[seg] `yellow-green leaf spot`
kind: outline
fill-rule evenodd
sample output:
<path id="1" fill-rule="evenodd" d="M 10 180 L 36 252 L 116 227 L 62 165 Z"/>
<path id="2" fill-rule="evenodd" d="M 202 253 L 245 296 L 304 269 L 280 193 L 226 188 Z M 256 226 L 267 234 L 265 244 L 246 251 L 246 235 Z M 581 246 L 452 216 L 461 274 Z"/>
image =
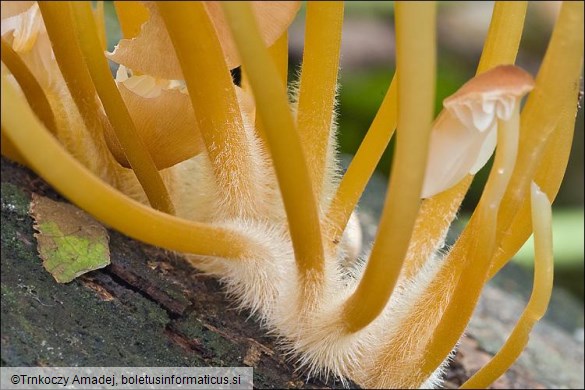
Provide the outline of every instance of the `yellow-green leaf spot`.
<path id="1" fill-rule="evenodd" d="M 39 232 L 35 234 L 39 254 L 43 261 L 44 268 L 60 283 L 66 283 L 87 272 L 101 268 L 110 264 L 109 237 L 105 228 L 86 213 L 72 205 L 55 201 L 33 193 L 30 209 L 30 213 L 35 221 L 34 228 Z"/>

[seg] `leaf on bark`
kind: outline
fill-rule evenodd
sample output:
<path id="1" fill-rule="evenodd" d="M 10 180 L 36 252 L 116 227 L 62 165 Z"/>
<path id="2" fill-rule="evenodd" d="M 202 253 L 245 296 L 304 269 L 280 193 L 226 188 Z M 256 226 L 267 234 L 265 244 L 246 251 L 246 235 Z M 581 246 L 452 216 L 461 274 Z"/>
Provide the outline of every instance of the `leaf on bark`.
<path id="1" fill-rule="evenodd" d="M 50 199 L 33 193 L 29 213 L 35 221 L 34 228 L 38 233 L 33 234 L 37 240 L 37 248 L 45 269 L 60 283 L 67 283 L 79 276 L 90 271 L 102 268 L 110 264 L 109 237 L 105 228 L 85 212 L 72 205 L 54 201 Z"/>

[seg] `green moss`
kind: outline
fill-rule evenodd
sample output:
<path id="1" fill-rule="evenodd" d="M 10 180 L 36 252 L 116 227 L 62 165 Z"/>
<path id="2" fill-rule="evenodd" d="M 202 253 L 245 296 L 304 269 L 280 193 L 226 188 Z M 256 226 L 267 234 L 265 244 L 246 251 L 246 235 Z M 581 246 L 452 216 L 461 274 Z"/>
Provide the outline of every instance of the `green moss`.
<path id="1" fill-rule="evenodd" d="M 155 303 L 136 293 L 130 293 L 133 299 L 105 301 L 93 291 L 87 288 L 78 279 L 67 285 L 58 284 L 43 268 L 41 260 L 37 257 L 36 244 L 33 236 L 32 221 L 27 214 L 29 199 L 25 192 L 12 185 L 2 183 L 1 254 L 2 261 L 1 276 L 1 302 L 2 364 L 12 366 L 27 366 L 44 364 L 62 366 L 195 366 L 205 363 L 195 356 L 186 356 L 180 348 L 170 342 L 163 330 L 170 320 L 165 310 Z"/>
<path id="2" fill-rule="evenodd" d="M 197 318 L 197 314 L 193 313 L 182 320 L 176 323 L 176 329 L 187 338 L 196 340 L 205 346 L 206 352 L 209 358 L 208 364 L 214 366 L 241 366 L 243 357 L 245 353 L 244 347 L 229 339 L 205 327 Z"/>
<path id="3" fill-rule="evenodd" d="M 2 212 L 6 211 L 8 215 L 9 214 L 13 214 L 19 217 L 28 217 L 28 209 L 30 202 L 30 198 L 25 192 L 21 190 L 16 186 L 12 184 L 3 182 L 1 186 L 1 196 Z"/>

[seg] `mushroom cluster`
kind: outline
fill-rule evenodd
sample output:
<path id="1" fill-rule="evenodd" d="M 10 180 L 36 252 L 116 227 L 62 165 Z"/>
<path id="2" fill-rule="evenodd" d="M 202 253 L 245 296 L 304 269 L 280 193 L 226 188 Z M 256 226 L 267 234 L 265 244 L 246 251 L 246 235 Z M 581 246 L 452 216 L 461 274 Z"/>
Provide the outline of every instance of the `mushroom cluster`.
<path id="1" fill-rule="evenodd" d="M 289 92 L 288 74 L 287 28 L 299 9 L 297 2 L 115 2 L 124 37 L 114 53 L 105 53 L 102 18 L 89 2 L 2 2 L 2 154 L 30 167 L 67 198 L 105 224 L 133 238 L 183 254 L 186 262 L 220 279 L 242 309 L 251 311 L 309 375 L 328 374 L 349 378 L 368 388 L 406 388 L 439 386 L 442 373 L 477 304 L 483 285 L 508 262 L 533 231 L 535 236 L 535 290 L 516 328 L 498 355 L 463 386 L 487 386 L 505 371 L 523 350 L 530 329 L 546 310 L 552 287 L 551 202 L 557 194 L 568 158 L 575 116 L 575 98 L 583 60 L 583 2 L 565 2 L 562 7 L 536 80 L 514 65 L 524 24 L 526 2 L 496 2 L 477 75 L 444 102 L 444 110 L 433 123 L 436 64 L 436 8 L 434 2 L 395 2 L 396 74 L 369 130 L 346 173 L 341 176 L 336 154 L 335 104 L 343 15 L 342 2 L 308 2 L 306 8 L 306 36 L 300 80 Z M 360 253 L 355 206 L 396 128 L 397 137 L 389 187 L 372 250 Z M 474 176 L 495 150 L 494 162 L 481 198 L 466 228 L 452 247 L 445 248 L 445 237 Z M 243 83 L 235 86 L 229 69 L 241 65 Z M 110 71 L 108 57 L 120 64 L 115 78 Z M 526 104 L 521 108 L 521 98 L 528 93 Z"/>

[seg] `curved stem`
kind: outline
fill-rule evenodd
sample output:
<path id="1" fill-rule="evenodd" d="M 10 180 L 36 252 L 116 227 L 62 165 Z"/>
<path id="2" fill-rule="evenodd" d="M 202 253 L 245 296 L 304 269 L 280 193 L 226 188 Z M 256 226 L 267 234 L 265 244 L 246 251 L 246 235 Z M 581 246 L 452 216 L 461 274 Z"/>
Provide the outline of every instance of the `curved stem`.
<path id="1" fill-rule="evenodd" d="M 420 213 L 417 219 L 413 241 L 408 257 L 409 261 L 405 265 L 405 275 L 414 276 L 433 252 L 434 254 L 443 241 L 443 238 L 446 234 L 472 181 L 473 176 L 468 176 L 456 186 L 430 199 L 423 200 Z M 481 73 L 498 65 L 514 63 L 516 58 L 522 34 L 527 4 L 527 1 L 495 1 L 491 21 L 476 74 Z M 418 236 L 423 239 L 417 240 Z"/>
<path id="2" fill-rule="evenodd" d="M 434 2 L 398 2 L 395 7 L 397 47 L 398 97 L 398 134 L 389 187 L 376 238 L 365 272 L 356 290 L 344 305 L 343 316 L 348 332 L 355 332 L 366 326 L 378 316 L 386 305 L 395 287 L 408 247 L 420 203 L 420 196 L 426 163 L 428 144 L 433 115 L 435 85 L 436 45 L 435 39 L 436 9 Z"/>
<path id="3" fill-rule="evenodd" d="M 377 364 L 387 367 L 399 367 L 406 360 L 411 367 L 421 367 L 428 357 L 427 346 L 445 309 L 445 304 L 451 300 L 457 282 L 463 270 L 467 256 L 467 249 L 473 235 L 478 232 L 471 227 L 476 226 L 473 218 L 433 279 L 412 305 L 411 309 L 401 322 L 402 332 L 386 342 L 382 348 L 382 352 L 376 360 Z M 420 230 L 415 227 L 417 234 L 409 250 L 408 257 L 418 255 L 423 259 L 421 262 L 405 263 L 404 274 L 415 275 L 423 264 L 437 251 L 448 228 L 455 216 L 461 202 L 471 183 L 473 176 L 469 175 L 452 188 L 430 199 L 424 200 L 416 223 Z M 483 70 L 505 63 L 513 63 L 515 58 L 523 25 L 524 14 L 518 16 L 514 11 L 516 2 L 495 2 L 499 12 L 494 12 L 482 54 Z M 401 370 L 394 370 L 391 374 L 393 380 L 402 380 L 414 387 L 418 387 L 428 378 L 428 374 Z M 384 377 L 384 373 L 369 372 L 371 379 L 367 384 L 373 386 Z M 438 224 L 428 223 L 429 215 L 440 216 Z M 424 247 L 418 244 L 423 240 L 427 243 L 436 243 Z M 500 50 L 499 47 L 515 47 L 515 50 Z M 410 351 L 406 357 L 404 351 Z M 514 19 L 521 16 L 521 20 Z M 494 49 L 487 50 L 488 46 Z"/>
<path id="4" fill-rule="evenodd" d="M 277 70 L 270 58 L 269 54 L 260 37 L 250 5 L 244 2 L 224 2 L 222 6 L 230 25 L 243 63 L 246 67 L 257 105 L 257 113 L 261 118 L 277 175 L 287 215 L 297 265 L 304 281 L 312 280 L 318 283 L 322 280 L 324 268 L 324 258 L 317 207 L 301 145 L 288 104 L 288 100 Z"/>
<path id="5" fill-rule="evenodd" d="M 517 252 L 531 233 L 528 195 L 530 183 L 538 175 L 537 182 L 550 199 L 554 200 L 564 174 L 570 151 L 575 118 L 576 98 L 583 61 L 583 33 L 584 13 L 583 2 L 564 2 L 563 4 L 541 67 L 537 76 L 535 89 L 529 96 L 522 113 L 521 139 L 517 165 L 511 180 L 510 190 L 505 194 L 499 221 L 498 234 L 501 249 L 494 260 L 490 273 L 492 277 Z M 546 146 L 551 138 L 556 141 L 556 148 Z"/>
<path id="6" fill-rule="evenodd" d="M 42 88 L 32 73 L 18 55 L 2 38 L 1 45 L 2 61 L 10 71 L 20 86 L 30 106 L 45 126 L 53 135 L 57 134 L 57 129 L 54 114 L 47 98 Z"/>
<path id="7" fill-rule="evenodd" d="M 72 97 L 91 136 L 95 141 L 99 140 L 103 131 L 102 126 L 97 114 L 99 110 L 98 100 L 95 88 L 83 59 L 81 51 L 75 37 L 71 32 L 72 17 L 70 15 L 70 10 L 66 2 L 38 2 L 39 6 L 51 43 L 55 58 Z"/>
<path id="8" fill-rule="evenodd" d="M 471 241 L 465 246 L 467 255 L 462 273 L 456 286 L 452 297 L 426 348 L 427 355 L 422 368 L 422 375 L 427 378 L 445 359 L 456 344 L 468 323 L 487 277 L 487 273 L 496 247 L 496 231 L 498 216 L 498 212 L 502 199 L 510 180 L 517 156 L 519 133 L 519 102 L 516 102 L 515 110 L 510 119 L 506 121 L 498 120 L 498 144 L 493 166 L 480 202 L 476 211 L 477 215 L 473 223 L 465 229 L 470 229 Z"/>
<path id="9" fill-rule="evenodd" d="M 527 1 L 496 1 L 494 5 L 490 24 L 476 73 L 480 74 L 498 65 L 515 63 L 523 30 L 527 5 Z M 430 238 L 429 242 L 433 241 L 438 243 L 442 242 L 441 237 L 445 235 L 471 183 L 473 176 L 469 176 L 457 186 L 437 195 L 431 199 L 425 199 L 421 208 L 421 213 L 417 219 L 417 224 L 420 228 L 420 233 Z M 414 275 L 430 254 L 436 252 L 437 246 L 429 246 L 426 250 L 422 251 L 418 257 L 423 260 L 416 264 L 412 263 L 408 264 L 409 275 Z M 442 219 L 435 224 L 426 222 L 429 218 L 429 211 L 435 215 L 443 215 Z M 420 249 L 421 245 L 413 245 L 413 250 Z"/>
<path id="10" fill-rule="evenodd" d="M 552 217 L 551 204 L 545 193 L 541 192 L 537 185 L 533 181 L 531 187 L 531 213 L 534 230 L 534 240 L 535 262 L 534 278 L 532 294 L 526 307 L 510 335 L 498 353 L 484 366 L 463 384 L 460 388 L 486 388 L 503 374 L 513 364 L 523 351 L 528 341 L 530 332 L 537 321 L 543 317 L 548 306 L 552 292 L 553 282 L 553 271 L 554 267 L 552 241 Z"/>
<path id="11" fill-rule="evenodd" d="M 174 213 L 174 208 L 160 175 L 149 153 L 137 132 L 111 75 L 107 61 L 101 49 L 90 4 L 83 2 L 40 2 L 40 8 L 61 70 L 73 97 L 88 128 L 94 132 L 98 129 L 102 129 L 98 116 L 100 109 L 94 92 L 97 92 L 130 164 L 133 168 L 152 206 L 169 213 Z M 98 138 L 99 134 L 92 133 L 93 138 Z"/>
<path id="12" fill-rule="evenodd" d="M 341 181 L 336 194 L 327 213 L 328 229 L 324 237 L 329 237 L 327 244 L 338 242 L 366 184 L 393 134 L 396 124 L 396 106 L 395 87 L 396 74 L 375 119 Z M 494 6 L 492 18 L 477 72 L 479 74 L 500 64 L 514 63 L 522 33 L 527 5 L 527 1 L 509 2 L 498 1 Z M 413 237 L 425 237 L 425 240 L 439 243 L 452 221 L 471 182 L 466 178 L 467 184 L 455 187 L 432 198 L 423 200 L 421 211 L 416 223 L 417 233 Z M 414 249 L 424 249 L 421 253 L 410 256 L 415 262 L 406 263 L 409 275 L 413 276 L 428 257 L 422 253 L 434 253 L 436 245 L 428 245 L 423 248 L 419 245 L 413 245 Z M 437 223 L 428 223 L 429 218 L 437 215 L 441 216 Z"/>
<path id="13" fill-rule="evenodd" d="M 112 76 L 106 59 L 101 48 L 90 4 L 85 2 L 69 2 L 73 23 L 71 23 L 72 31 L 76 37 L 88 70 L 104 108 L 116 135 L 128 160 L 144 190 L 152 207 L 170 214 L 174 214 L 174 207 L 163 181 L 147 148 L 136 129 Z"/>
<path id="14" fill-rule="evenodd" d="M 233 259 L 245 259 L 262 250 L 259 246 L 249 241 L 242 234 L 226 229 L 188 221 L 154 210 L 129 198 L 100 180 L 65 151 L 58 141 L 47 132 L 28 106 L 9 83 L 2 76 L 2 126 L 7 136 L 30 163 L 31 167 L 57 190 L 77 205 L 105 224 L 129 236 L 150 244 L 171 250 L 202 255 L 217 256 Z"/>
<path id="15" fill-rule="evenodd" d="M 324 235 L 327 239 L 327 245 L 331 247 L 336 243 L 340 241 L 351 215 L 359 200 L 380 159 L 392 137 L 396 128 L 397 118 L 397 78 L 395 74 L 382 103 L 371 125 L 343 177 L 327 211 L 326 218 L 326 231 Z"/>

